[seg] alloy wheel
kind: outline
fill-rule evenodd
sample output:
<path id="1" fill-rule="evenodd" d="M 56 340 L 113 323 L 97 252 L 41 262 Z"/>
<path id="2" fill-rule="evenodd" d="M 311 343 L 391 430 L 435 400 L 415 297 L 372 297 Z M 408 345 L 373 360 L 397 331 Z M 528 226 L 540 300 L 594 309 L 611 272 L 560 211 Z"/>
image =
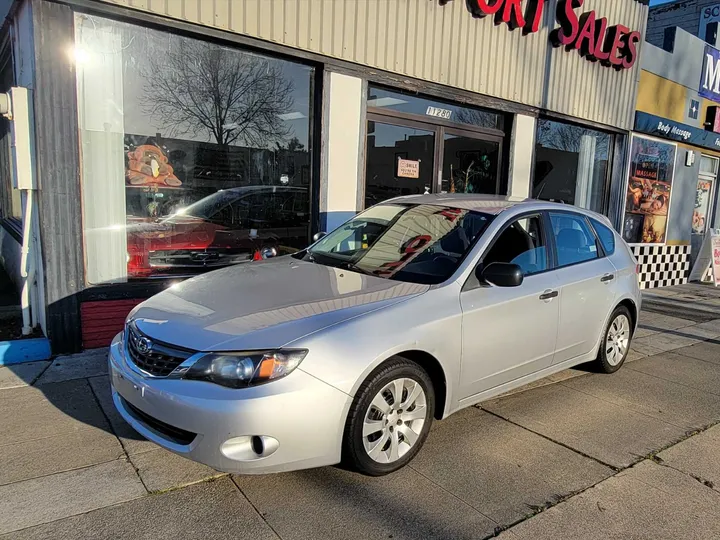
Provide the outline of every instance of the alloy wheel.
<path id="1" fill-rule="evenodd" d="M 624 359 L 629 347 L 630 339 L 630 321 L 626 315 L 620 313 L 613 321 L 608 329 L 606 341 L 606 358 L 608 363 L 612 366 L 616 366 Z"/>
<path id="2" fill-rule="evenodd" d="M 419 382 L 409 378 L 399 378 L 388 383 L 376 394 L 369 406 L 364 417 L 362 436 L 365 450 L 369 457 L 379 463 L 388 464 L 399 460 L 416 444 L 425 424 L 427 412 L 427 400 L 425 392 Z"/>

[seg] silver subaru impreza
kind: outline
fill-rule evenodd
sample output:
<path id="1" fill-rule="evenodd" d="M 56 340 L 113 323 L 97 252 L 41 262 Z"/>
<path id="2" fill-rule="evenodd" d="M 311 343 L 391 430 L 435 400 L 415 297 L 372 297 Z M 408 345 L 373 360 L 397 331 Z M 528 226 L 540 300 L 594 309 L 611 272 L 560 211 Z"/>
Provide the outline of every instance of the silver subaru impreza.
<path id="1" fill-rule="evenodd" d="M 624 363 L 637 322 L 641 299 L 634 257 L 604 216 L 560 204 L 474 195 L 428 195 L 393 199 L 366 210 L 298 254 L 226 268 L 185 281 L 144 302 L 129 315 L 124 331 L 115 338 L 109 356 L 113 398 L 119 413 L 141 434 L 164 448 L 222 471 L 251 474 L 293 470 L 344 462 L 369 475 L 384 475 L 405 466 L 421 449 L 432 423 L 468 406 L 575 365 L 592 361 L 599 371 L 612 374 Z"/>

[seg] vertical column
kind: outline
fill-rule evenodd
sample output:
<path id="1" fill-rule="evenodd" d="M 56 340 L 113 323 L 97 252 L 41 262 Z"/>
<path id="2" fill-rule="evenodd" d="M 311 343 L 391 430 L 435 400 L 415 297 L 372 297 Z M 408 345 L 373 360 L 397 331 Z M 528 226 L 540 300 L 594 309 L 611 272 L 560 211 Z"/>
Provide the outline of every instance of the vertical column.
<path id="1" fill-rule="evenodd" d="M 363 79 L 333 72 L 326 72 L 324 81 L 323 128 L 323 150 L 320 198 L 321 229 L 330 232 L 357 213 L 358 190 L 362 177 L 361 171 L 362 167 L 361 151 L 364 128 L 363 99 Z"/>
<path id="2" fill-rule="evenodd" d="M 532 191 L 532 177 L 534 153 L 537 119 L 531 116 L 515 114 L 510 146 L 510 163 L 509 172 L 508 195 L 515 197 L 530 198 Z"/>

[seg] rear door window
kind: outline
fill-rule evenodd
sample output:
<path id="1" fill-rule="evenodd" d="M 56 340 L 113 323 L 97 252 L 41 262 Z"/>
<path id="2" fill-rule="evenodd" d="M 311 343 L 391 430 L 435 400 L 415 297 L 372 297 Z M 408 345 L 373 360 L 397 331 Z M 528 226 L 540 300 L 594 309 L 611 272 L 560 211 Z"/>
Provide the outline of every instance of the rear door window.
<path id="1" fill-rule="evenodd" d="M 560 268 L 600 258 L 596 242 L 596 238 L 584 216 L 564 212 L 562 213 L 549 213 L 557 252 L 558 264 Z"/>

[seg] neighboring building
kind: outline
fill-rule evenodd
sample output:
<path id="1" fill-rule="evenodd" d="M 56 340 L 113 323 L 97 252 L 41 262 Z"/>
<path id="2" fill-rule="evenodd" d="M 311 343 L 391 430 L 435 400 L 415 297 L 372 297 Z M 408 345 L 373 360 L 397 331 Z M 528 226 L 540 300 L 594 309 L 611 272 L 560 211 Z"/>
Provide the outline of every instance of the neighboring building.
<path id="1" fill-rule="evenodd" d="M 694 262 L 708 227 L 719 227 L 717 178 L 720 159 L 720 68 L 720 51 L 680 28 L 669 30 L 667 42 L 673 46 L 667 51 L 646 43 L 643 50 L 635 125 L 630 154 L 629 184 L 623 230 L 623 235 L 628 242 L 646 244 L 634 247 L 641 266 L 641 281 L 646 288 L 687 282 L 690 266 Z"/>
<path id="2" fill-rule="evenodd" d="M 21 0 L 0 3 L 8 14 L 0 36 L 1 92 L 14 85 L 29 88 L 34 184 L 14 190 L 7 122 L 0 157 L 1 250 L 5 267 L 22 284 L 18 253 L 23 242 L 34 255 L 31 296 L 33 318 L 49 335 L 55 352 L 107 345 L 133 305 L 181 279 L 213 267 L 256 259 L 270 247 L 286 253 L 304 247 L 316 231 L 333 228 L 365 206 L 396 195 L 430 192 L 482 192 L 560 200 L 606 213 L 619 228 L 625 196 L 627 147 L 633 120 L 648 2 L 633 0 L 588 0 L 573 10 L 571 2 L 550 1 L 485 3 L 454 0 L 113 0 Z M 576 29 L 575 35 L 564 35 L 560 28 Z"/>
<path id="3" fill-rule="evenodd" d="M 720 17 L 720 2 L 716 0 L 676 0 L 651 7 L 649 10 L 646 37 L 646 41 L 659 47 L 663 47 L 666 29 L 680 28 L 714 45 L 718 44 Z"/>

